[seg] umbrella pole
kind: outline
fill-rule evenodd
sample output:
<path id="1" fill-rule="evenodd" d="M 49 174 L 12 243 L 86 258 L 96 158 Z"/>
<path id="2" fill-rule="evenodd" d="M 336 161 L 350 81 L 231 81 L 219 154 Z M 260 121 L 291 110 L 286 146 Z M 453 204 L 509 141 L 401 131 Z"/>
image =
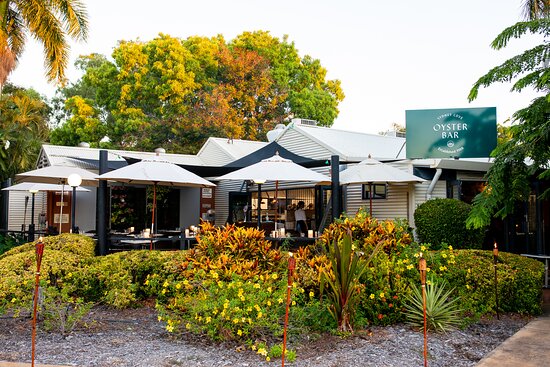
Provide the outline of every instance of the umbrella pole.
<path id="1" fill-rule="evenodd" d="M 59 224 L 59 234 L 63 233 L 62 232 L 62 221 L 64 202 L 64 187 L 65 183 L 63 182 L 62 182 L 61 201 L 60 211 Z"/>
<path id="2" fill-rule="evenodd" d="M 154 249 L 153 248 L 154 228 L 155 219 L 156 203 L 156 181 L 153 186 L 153 199 L 152 214 L 151 231 L 150 250 Z"/>
<path id="3" fill-rule="evenodd" d="M 372 200 L 373 196 L 372 187 L 372 182 L 369 182 L 369 207 L 370 205 L 369 212 L 370 216 L 373 217 L 372 210 Z"/>
<path id="4" fill-rule="evenodd" d="M 278 231 L 278 226 L 277 224 L 279 207 L 278 202 L 278 180 L 276 181 L 275 192 L 275 211 L 274 226 L 274 230 L 277 231 Z"/>
<path id="5" fill-rule="evenodd" d="M 260 230 L 261 224 L 261 184 L 259 183 L 256 185 L 258 186 L 258 190 L 257 213 L 257 229 Z"/>

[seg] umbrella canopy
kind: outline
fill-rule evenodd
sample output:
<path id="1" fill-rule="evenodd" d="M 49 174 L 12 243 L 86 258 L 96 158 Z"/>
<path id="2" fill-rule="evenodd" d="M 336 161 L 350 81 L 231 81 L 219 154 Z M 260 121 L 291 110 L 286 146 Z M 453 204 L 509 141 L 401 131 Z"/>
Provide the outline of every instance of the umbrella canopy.
<path id="1" fill-rule="evenodd" d="M 331 179 L 327 176 L 301 166 L 288 159 L 285 159 L 276 154 L 270 158 L 266 159 L 259 162 L 219 177 L 216 180 L 250 180 L 271 181 L 306 181 L 320 183 L 330 183 Z"/>
<path id="2" fill-rule="evenodd" d="M 68 177 L 72 174 L 78 174 L 82 179 L 81 185 L 86 186 L 98 186 L 97 175 L 91 172 L 77 167 L 61 166 L 49 166 L 46 167 L 23 173 L 16 175 L 16 181 L 21 182 L 50 183 L 51 184 L 67 184 Z"/>
<path id="3" fill-rule="evenodd" d="M 340 184 L 348 184 L 371 183 L 377 182 L 398 183 L 423 182 L 426 180 L 398 169 L 371 158 L 369 158 L 356 165 L 350 167 L 340 172 Z"/>
<path id="4" fill-rule="evenodd" d="M 258 203 L 260 202 L 261 198 L 261 183 L 268 181 L 275 181 L 278 186 L 278 181 L 306 181 L 318 183 L 330 183 L 331 179 L 327 176 L 301 166 L 295 163 L 291 160 L 280 157 L 277 151 L 275 155 L 268 159 L 264 159 L 259 162 L 240 169 L 217 178 L 217 180 L 252 180 L 258 183 Z M 261 214 L 261 206 L 258 204 L 258 224 L 257 226 L 260 230 Z"/>
<path id="5" fill-rule="evenodd" d="M 212 187 L 216 185 L 191 172 L 184 169 L 175 164 L 160 160 L 150 159 L 138 162 L 101 175 L 97 178 L 100 180 L 107 180 L 135 184 L 143 184 L 148 185 L 153 184 L 153 201 L 151 227 L 151 234 L 154 235 L 155 211 L 156 213 L 156 189 L 157 185 L 167 186 L 188 187 Z M 151 238 L 150 249 L 152 249 L 153 243 Z"/>
<path id="6" fill-rule="evenodd" d="M 103 174 L 98 177 L 99 180 L 108 180 L 139 185 L 140 184 L 146 185 L 151 184 L 167 186 L 192 187 L 212 187 L 216 185 L 199 176 L 182 168 L 175 164 L 159 160 L 142 160 L 142 161 L 123 167 L 107 173 Z"/>
<path id="7" fill-rule="evenodd" d="M 369 155 L 369 158 L 340 172 L 340 184 L 361 184 L 365 183 L 370 184 L 378 182 L 389 183 L 400 183 L 423 182 L 426 180 L 393 167 L 371 158 Z M 370 212 L 372 216 L 372 186 L 369 192 L 369 202 Z"/>
<path id="8" fill-rule="evenodd" d="M 17 184 L 1 189 L 8 191 L 29 191 L 33 190 L 38 191 L 63 191 L 65 186 L 61 185 L 55 184 L 40 183 L 25 182 Z M 88 192 L 91 190 L 78 186 L 75 191 L 84 192 Z"/>

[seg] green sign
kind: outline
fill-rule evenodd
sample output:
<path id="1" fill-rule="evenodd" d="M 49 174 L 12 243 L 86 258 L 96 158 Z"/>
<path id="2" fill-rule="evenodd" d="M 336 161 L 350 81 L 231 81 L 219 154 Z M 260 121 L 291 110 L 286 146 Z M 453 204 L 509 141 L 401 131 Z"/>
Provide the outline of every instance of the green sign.
<path id="1" fill-rule="evenodd" d="M 443 109 L 423 110 L 406 110 L 406 158 L 478 158 L 489 157 L 497 142 L 496 115 L 496 107 L 483 108 Z"/>

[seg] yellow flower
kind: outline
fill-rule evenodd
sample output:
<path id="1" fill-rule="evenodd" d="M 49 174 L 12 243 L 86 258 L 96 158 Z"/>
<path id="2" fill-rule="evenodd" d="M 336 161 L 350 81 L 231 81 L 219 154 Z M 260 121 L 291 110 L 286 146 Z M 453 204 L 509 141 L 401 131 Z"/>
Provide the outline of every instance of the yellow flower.
<path id="1" fill-rule="evenodd" d="M 408 265 L 407 266 L 408 271 L 409 270 L 414 268 L 415 267 L 411 264 L 410 264 Z"/>
<path id="2" fill-rule="evenodd" d="M 186 329 L 190 329 L 191 328 L 191 324 L 189 323 L 186 324 Z"/>
<path id="3" fill-rule="evenodd" d="M 282 298 L 278 298 L 278 300 L 277 300 L 279 304 L 283 303 L 283 299 Z"/>
<path id="4" fill-rule="evenodd" d="M 255 285 L 254 283 L 254 288 L 256 289 L 260 289 L 261 285 L 260 287 L 260 284 L 256 283 Z"/>
<path id="5" fill-rule="evenodd" d="M 168 325 L 167 324 L 166 329 L 168 332 L 173 332 L 174 330 L 174 326 L 170 325 Z"/>
<path id="6" fill-rule="evenodd" d="M 295 306 L 296 304 L 296 302 L 294 301 L 292 301 L 292 306 Z"/>
<path id="7" fill-rule="evenodd" d="M 454 248 L 450 245 L 449 244 L 448 248 L 451 252 L 453 249 Z"/>
<path id="8" fill-rule="evenodd" d="M 272 291 L 272 287 L 268 287 L 267 289 L 270 294 Z"/>
<path id="9" fill-rule="evenodd" d="M 223 288 L 223 282 L 222 281 L 218 281 L 217 285 L 218 285 L 219 288 Z"/>
<path id="10" fill-rule="evenodd" d="M 179 289 L 183 286 L 179 283 L 176 284 L 176 289 Z"/>
<path id="11" fill-rule="evenodd" d="M 426 246 L 422 245 L 421 247 L 421 251 L 425 252 L 427 250 Z"/>
<path id="12" fill-rule="evenodd" d="M 183 282 L 184 285 L 188 285 L 189 284 L 189 280 L 187 279 L 186 278 Z"/>
<path id="13" fill-rule="evenodd" d="M 15 303 L 17 301 L 17 297 L 16 299 L 15 297 L 11 299 L 11 303 Z"/>
<path id="14" fill-rule="evenodd" d="M 271 302 L 269 299 L 267 302 L 268 307 L 269 306 L 271 306 Z"/>
<path id="15" fill-rule="evenodd" d="M 169 286 L 169 282 L 167 281 L 166 280 L 163 284 L 163 287 L 168 287 Z"/>
<path id="16" fill-rule="evenodd" d="M 447 254 L 446 253 L 442 253 L 442 255 L 440 255 L 444 258 L 447 258 Z"/>
<path id="17" fill-rule="evenodd" d="M 261 348 L 259 348 L 257 352 L 259 354 L 265 356 L 267 355 L 267 350 L 263 347 Z"/>
<path id="18" fill-rule="evenodd" d="M 386 298 L 383 296 L 385 296 L 383 292 L 381 292 L 379 296 L 381 297 L 379 298 Z"/>
<path id="19" fill-rule="evenodd" d="M 162 321 L 162 316 L 159 315 L 157 318 L 159 322 Z"/>
<path id="20" fill-rule="evenodd" d="M 251 348 L 251 350 L 255 351 L 256 350 L 256 346 L 254 345 L 252 345 Z"/>
<path id="21" fill-rule="evenodd" d="M 257 318 L 260 319 L 263 315 L 264 314 L 260 311 L 261 312 L 258 312 Z"/>
<path id="22" fill-rule="evenodd" d="M 207 316 L 206 319 L 206 323 L 210 323 L 212 318 L 209 316 Z"/>
<path id="23" fill-rule="evenodd" d="M 245 297 L 243 296 L 241 296 L 240 299 L 241 301 L 245 301 Z"/>
<path id="24" fill-rule="evenodd" d="M 309 295 L 312 299 L 314 296 L 314 292 L 312 291 L 310 291 Z"/>
<path id="25" fill-rule="evenodd" d="M 374 293 L 373 295 L 372 293 L 369 297 L 370 299 L 374 299 L 375 297 Z"/>
<path id="26" fill-rule="evenodd" d="M 270 357 L 268 355 L 266 358 L 266 361 L 270 362 L 268 361 L 270 361 Z"/>
<path id="27" fill-rule="evenodd" d="M 445 266 L 440 266 L 439 270 L 443 272 L 443 271 L 447 270 L 447 267 Z"/>
<path id="28" fill-rule="evenodd" d="M 428 272 L 430 272 L 431 268 L 429 267 L 427 267 L 426 270 Z"/>
<path id="29" fill-rule="evenodd" d="M 234 324 L 238 324 L 239 323 L 239 319 L 238 318 L 234 318 L 233 321 Z"/>
<path id="30" fill-rule="evenodd" d="M 218 273 L 213 270 L 210 271 L 212 277 L 215 279 L 219 278 L 218 277 Z"/>
<path id="31" fill-rule="evenodd" d="M 241 336 L 242 334 L 242 330 L 239 329 L 237 332 L 237 335 Z"/>
<path id="32" fill-rule="evenodd" d="M 272 274 L 271 278 L 272 276 L 272 279 L 277 279 L 278 278 L 278 274 L 277 273 L 273 273 L 275 274 Z"/>

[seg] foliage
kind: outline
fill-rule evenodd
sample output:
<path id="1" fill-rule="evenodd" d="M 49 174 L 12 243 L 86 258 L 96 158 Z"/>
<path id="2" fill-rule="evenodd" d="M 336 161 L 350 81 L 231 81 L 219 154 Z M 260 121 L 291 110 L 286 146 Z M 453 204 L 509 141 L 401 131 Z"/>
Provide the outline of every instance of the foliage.
<path id="1" fill-rule="evenodd" d="M 370 216 L 365 210 L 361 209 L 352 217 L 344 216 L 336 220 L 327 227 L 319 238 L 319 243 L 326 246 L 333 243 L 334 240 L 341 240 L 346 234 L 351 234 L 352 241 L 359 241 L 358 246 L 359 250 L 366 250 L 370 247 L 375 246 L 381 241 L 383 241 L 383 249 L 386 254 L 397 254 L 404 250 L 413 240 L 412 234 L 406 222 L 401 220 L 392 221 L 390 220 L 382 221 Z"/>
<path id="2" fill-rule="evenodd" d="M 183 40 L 162 34 L 150 41 L 121 41 L 112 53 L 113 62 L 101 55 L 94 54 L 81 57 L 76 64 L 83 72 L 83 77 L 68 88 L 61 89 L 55 104 L 57 117 L 67 122 L 52 132 L 52 144 L 73 144 L 79 141 L 88 141 L 94 146 L 151 150 L 161 145 L 169 151 L 179 153 L 195 153 L 209 136 L 223 136 L 235 139 L 263 140 L 267 131 L 295 116 L 319 120 L 322 126 L 330 126 L 338 114 L 338 103 L 344 99 L 339 80 L 326 80 L 326 71 L 318 61 L 308 56 L 300 57 L 294 45 L 285 37 L 281 40 L 264 31 L 242 33 L 230 42 L 219 36 L 211 38 L 193 36 Z M 102 142 L 103 136 L 108 136 L 110 143 Z"/>
<path id="3" fill-rule="evenodd" d="M 493 216 L 505 217 L 513 212 L 516 201 L 525 199 L 530 190 L 529 179 L 535 177 L 541 180 L 547 180 L 550 175 L 547 163 L 550 159 L 550 152 L 547 148 L 550 144 L 550 99 L 548 55 L 550 51 L 550 45 L 546 40 L 550 34 L 550 18 L 546 17 L 548 7 L 532 6 L 525 7 L 531 20 L 517 23 L 501 32 L 492 43 L 492 47 L 498 50 L 507 46 L 510 41 L 528 34 L 538 34 L 546 38 L 543 43 L 515 56 L 494 68 L 476 81 L 469 94 L 470 101 L 477 98 L 479 89 L 496 83 L 514 81 L 511 90 L 519 92 L 526 88 L 532 88 L 544 95 L 533 100 L 530 105 L 516 112 L 513 117 L 515 121 L 509 131 L 510 139 L 493 151 L 494 163 L 487 174 L 487 185 L 484 191 L 475 198 L 473 209 L 468 219 L 468 226 L 478 228 L 488 225 Z M 550 196 L 550 191 L 546 190 L 542 195 L 542 198 Z"/>
<path id="4" fill-rule="evenodd" d="M 461 323 L 461 311 L 458 307 L 459 303 L 459 298 L 452 298 L 453 289 L 447 290 L 444 282 L 440 284 L 432 282 L 426 285 L 425 289 L 426 301 L 426 321 L 428 329 L 436 331 L 448 331 L 458 327 Z M 405 305 L 408 322 L 412 325 L 421 328 L 424 326 L 424 312 L 422 291 L 418 286 L 413 283 L 412 294 L 407 297 L 407 302 Z"/>
<path id="5" fill-rule="evenodd" d="M 417 234 L 421 242 L 430 243 L 433 249 L 439 249 L 450 243 L 457 248 L 481 248 L 484 237 L 483 228 L 473 229 L 466 228 L 466 221 L 471 210 L 471 206 L 468 204 L 456 199 L 443 199 L 439 198 L 426 201 L 417 207 L 414 214 L 415 223 L 417 228 Z"/>
<path id="6" fill-rule="evenodd" d="M 0 257 L 1 259 L 1 255 L 13 248 L 22 244 L 24 240 L 21 236 L 18 236 L 14 234 L 6 233 L 2 233 L 4 234 L 0 234 Z"/>
<path id="7" fill-rule="evenodd" d="M 0 259 L 0 312 L 12 309 L 18 312 L 31 310 L 36 268 L 36 259 L 34 243 L 29 243 L 13 249 L 3 254 Z M 80 235 L 64 234 L 64 235 L 48 237 L 44 240 L 45 246 L 41 269 L 41 285 L 61 288 L 70 286 L 69 280 L 72 276 L 81 272 L 88 252 L 91 247 L 91 257 L 93 253 L 93 240 Z M 77 290 L 69 287 L 68 292 L 71 293 Z"/>
<path id="8" fill-rule="evenodd" d="M 43 44 L 47 79 L 51 81 L 64 82 L 65 76 L 65 71 L 69 57 L 69 46 L 67 40 L 67 36 L 77 40 L 85 39 L 87 35 L 87 15 L 83 3 L 79 0 L 8 0 L 0 2 L 0 47 L 2 59 L 7 52 L 14 60 L 13 68 L 18 59 L 22 55 L 28 34 Z M 6 76 L 0 81 L 0 85 L 4 83 Z"/>
<path id="9" fill-rule="evenodd" d="M 58 332 L 64 336 L 70 333 L 81 323 L 83 318 L 88 314 L 94 304 L 90 302 L 84 302 L 82 298 L 72 296 L 68 294 L 68 288 L 44 287 L 43 292 L 44 296 L 39 311 L 41 317 L 44 330 L 51 332 Z"/>
<path id="10" fill-rule="evenodd" d="M 36 163 L 41 145 L 47 138 L 49 130 L 47 126 L 48 107 L 37 93 L 32 90 L 24 90 L 11 86 L 4 87 L 4 93 L 0 97 L 0 182 L 20 172 L 32 169 Z"/>
<path id="11" fill-rule="evenodd" d="M 71 284 L 85 300 L 108 305 L 117 308 L 135 307 L 144 299 L 155 296 L 160 292 L 160 286 L 153 280 L 167 279 L 176 266 L 182 259 L 185 254 L 181 252 L 157 251 L 142 250 L 138 251 L 121 252 L 100 257 L 96 257 L 87 262 L 85 269 L 72 277 Z"/>
<path id="12" fill-rule="evenodd" d="M 326 271 L 321 274 L 321 293 L 323 293 L 324 285 L 328 285 L 327 295 L 329 302 L 329 311 L 337 322 L 339 332 L 353 332 L 353 327 L 358 304 L 361 294 L 361 289 L 360 280 L 362 276 L 368 269 L 368 265 L 371 260 L 381 248 L 384 242 L 380 241 L 371 251 L 365 259 L 353 249 L 351 235 L 345 235 L 342 240 L 334 240 L 333 245 L 329 253 L 329 257 L 331 264 L 330 272 Z"/>

